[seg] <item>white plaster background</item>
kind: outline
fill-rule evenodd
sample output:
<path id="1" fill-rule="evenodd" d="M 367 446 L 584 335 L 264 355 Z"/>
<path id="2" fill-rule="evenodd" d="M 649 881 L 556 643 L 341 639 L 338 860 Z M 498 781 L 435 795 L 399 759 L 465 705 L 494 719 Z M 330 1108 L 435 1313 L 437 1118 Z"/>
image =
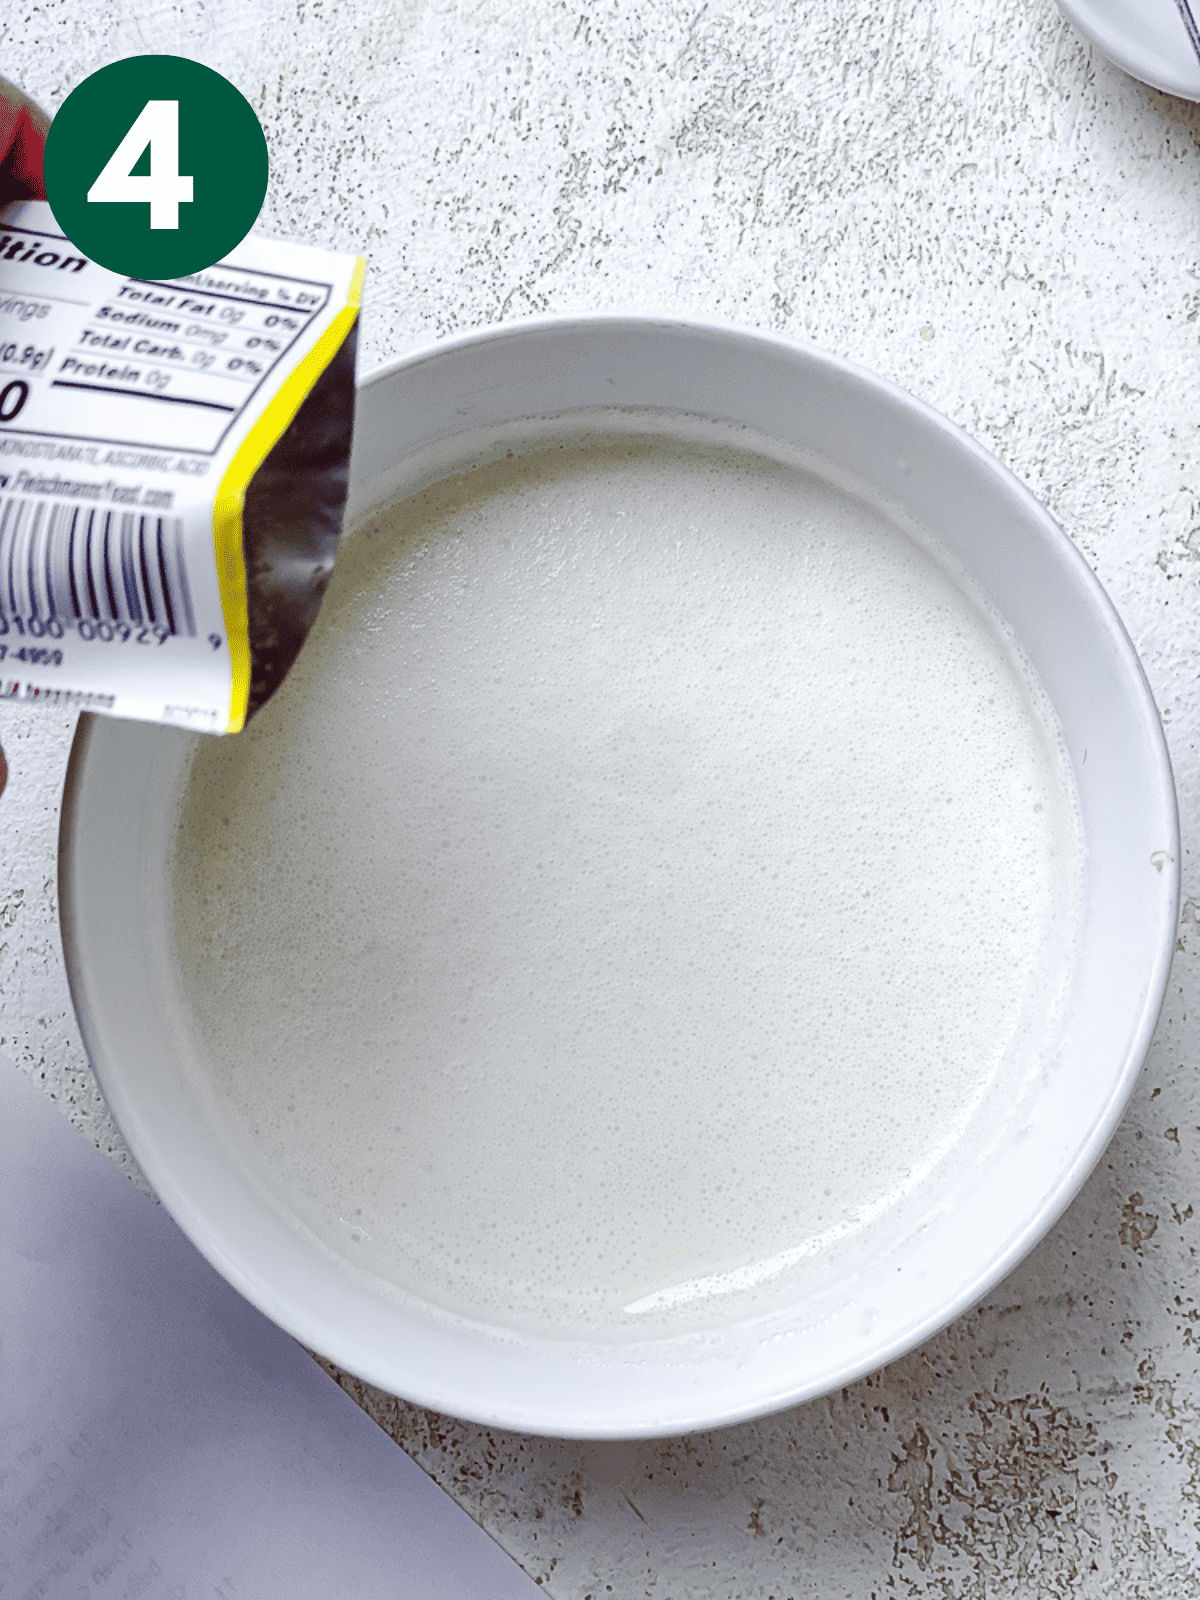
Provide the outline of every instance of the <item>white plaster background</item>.
<path id="1" fill-rule="evenodd" d="M 1183 811 L 1185 905 L 1170 996 L 1142 1081 L 1104 1160 L 1058 1228 L 986 1302 L 920 1350 L 836 1396 L 756 1423 L 668 1442 L 599 1446 L 530 1439 L 458 1423 L 346 1383 L 380 1422 L 560 1600 L 701 1596 L 770 1600 L 1200 1596 L 1200 1082 L 1200 752 L 1200 109 L 1138 85 L 1096 56 L 1047 0 L 418 0 L 8 0 L 0 20 L 0 70 L 52 111 L 87 73 L 128 53 L 182 52 L 226 73 L 263 119 L 273 164 L 262 230 L 368 254 L 363 369 L 433 336 L 537 312 L 618 308 L 694 312 L 803 337 L 878 370 L 931 402 L 992 448 L 1054 511 L 1107 585 L 1144 659 L 1170 738 Z M 0 707 L 0 731 L 12 771 L 0 808 L 0 1043 L 101 1146 L 131 1166 L 94 1090 L 65 987 L 55 907 L 57 810 L 72 721 L 57 714 Z"/>

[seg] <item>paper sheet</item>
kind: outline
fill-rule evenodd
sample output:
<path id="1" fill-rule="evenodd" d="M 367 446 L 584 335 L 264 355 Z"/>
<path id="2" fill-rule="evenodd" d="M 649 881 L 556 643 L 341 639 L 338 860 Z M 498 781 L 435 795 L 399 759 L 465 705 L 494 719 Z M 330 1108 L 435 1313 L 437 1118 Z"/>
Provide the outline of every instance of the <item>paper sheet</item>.
<path id="1" fill-rule="evenodd" d="M 4 1600 L 338 1600 L 524 1600 L 544 1593 L 340 1390 L 297 1344 L 223 1283 L 163 1211 L 137 1190 L 0 1055 L 0 1592 Z"/>

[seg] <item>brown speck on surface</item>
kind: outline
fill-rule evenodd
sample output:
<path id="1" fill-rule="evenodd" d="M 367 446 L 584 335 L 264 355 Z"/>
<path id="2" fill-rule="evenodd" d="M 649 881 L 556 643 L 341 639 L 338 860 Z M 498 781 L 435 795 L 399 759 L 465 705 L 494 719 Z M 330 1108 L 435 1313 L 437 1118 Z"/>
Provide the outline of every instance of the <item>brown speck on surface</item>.
<path id="1" fill-rule="evenodd" d="M 1141 1210 L 1144 1198 L 1139 1191 L 1131 1194 L 1122 1209 L 1119 1230 L 1119 1239 L 1141 1257 L 1145 1254 L 1143 1246 L 1156 1234 L 1159 1220 L 1158 1215 Z"/>
<path id="2" fill-rule="evenodd" d="M 893 1455 L 895 1466 L 889 1477 L 887 1486 L 890 1492 L 903 1497 L 907 1502 L 906 1515 L 897 1536 L 896 1549 L 897 1558 L 902 1550 L 914 1558 L 919 1569 L 924 1573 L 932 1557 L 934 1529 L 933 1476 L 929 1439 L 924 1427 L 918 1424 L 909 1438 L 901 1441 L 903 1455 Z"/>

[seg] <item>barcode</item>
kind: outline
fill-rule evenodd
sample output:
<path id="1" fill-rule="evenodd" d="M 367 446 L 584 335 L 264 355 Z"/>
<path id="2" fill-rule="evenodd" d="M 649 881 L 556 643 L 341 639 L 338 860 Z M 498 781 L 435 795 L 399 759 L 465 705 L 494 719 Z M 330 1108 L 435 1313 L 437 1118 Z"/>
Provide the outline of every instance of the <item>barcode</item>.
<path id="1" fill-rule="evenodd" d="M 45 625 L 53 636 L 63 627 L 76 627 L 83 637 L 92 637 L 92 625 L 121 624 L 151 629 L 160 636 L 197 634 L 182 547 L 183 521 L 121 510 L 104 510 L 40 498 L 11 496 L 0 497 L 0 619 Z"/>

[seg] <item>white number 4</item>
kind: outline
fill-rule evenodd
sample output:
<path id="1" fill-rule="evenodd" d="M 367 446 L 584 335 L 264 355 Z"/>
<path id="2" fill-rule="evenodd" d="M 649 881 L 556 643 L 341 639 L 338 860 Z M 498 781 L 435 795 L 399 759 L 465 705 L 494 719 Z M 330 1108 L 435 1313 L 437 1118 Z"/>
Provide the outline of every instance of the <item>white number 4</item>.
<path id="1" fill-rule="evenodd" d="M 127 202 L 150 203 L 150 229 L 179 229 L 179 204 L 193 200 L 193 178 L 179 174 L 178 129 L 179 102 L 175 100 L 149 100 L 88 191 L 88 202 Z M 150 149 L 150 175 L 134 175 L 131 171 L 148 145 Z"/>

